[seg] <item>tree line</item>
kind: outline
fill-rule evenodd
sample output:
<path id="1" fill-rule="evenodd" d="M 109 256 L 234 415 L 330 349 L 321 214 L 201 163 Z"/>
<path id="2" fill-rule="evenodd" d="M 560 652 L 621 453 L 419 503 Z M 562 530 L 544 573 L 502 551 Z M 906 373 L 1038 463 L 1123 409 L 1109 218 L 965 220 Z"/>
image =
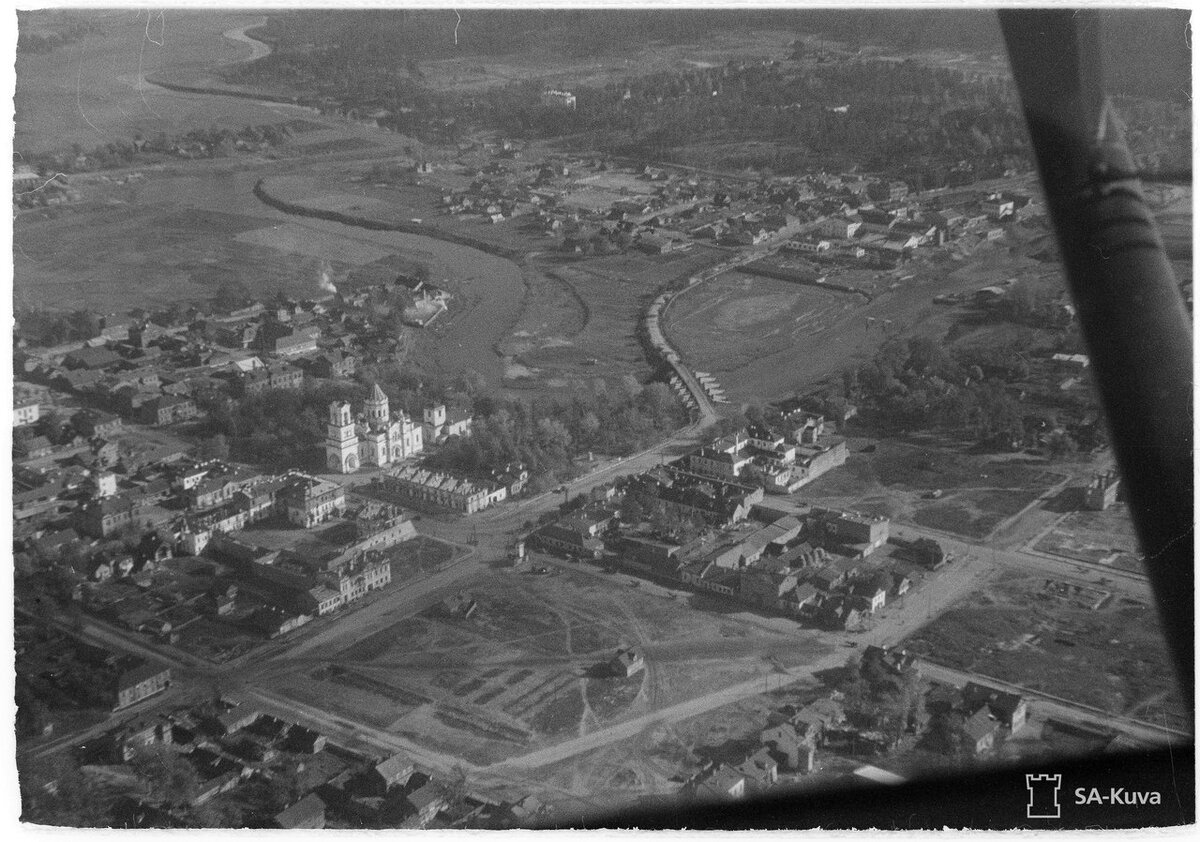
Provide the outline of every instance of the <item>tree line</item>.
<path id="1" fill-rule="evenodd" d="M 503 469 L 513 463 L 523 463 L 533 476 L 547 479 L 569 474 L 576 459 L 590 452 L 608 455 L 627 455 L 651 444 L 684 423 L 683 411 L 666 384 L 655 382 L 614 394 L 610 391 L 580 391 L 567 398 L 540 398 L 528 402 L 482 396 L 474 401 L 475 417 L 470 437 L 450 441 L 426 461 L 433 466 L 474 475 Z"/>
<path id="2" fill-rule="evenodd" d="M 182 151 L 193 157 L 211 158 L 228 157 L 237 151 L 239 143 L 256 145 L 265 143 L 273 147 L 282 146 L 293 133 L 285 123 L 275 124 L 247 125 L 239 129 L 216 127 L 196 128 L 182 134 L 168 135 L 162 131 L 148 138 L 138 133 L 128 140 L 116 140 L 87 149 L 80 144 L 74 142 L 68 150 L 53 152 L 18 151 L 14 153 L 14 162 L 29 166 L 42 174 L 91 172 L 134 166 L 140 161 L 156 160 L 167 155 L 175 155 Z"/>

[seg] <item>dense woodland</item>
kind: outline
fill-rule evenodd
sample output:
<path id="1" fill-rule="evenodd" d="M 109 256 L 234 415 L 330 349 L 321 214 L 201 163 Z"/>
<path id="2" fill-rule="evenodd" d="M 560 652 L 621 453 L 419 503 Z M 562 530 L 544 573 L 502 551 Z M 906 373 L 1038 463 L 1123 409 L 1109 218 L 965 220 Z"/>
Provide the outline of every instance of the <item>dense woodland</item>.
<path id="1" fill-rule="evenodd" d="M 1078 351 L 1078 332 L 1071 326 L 1053 335 L 1027 328 L 1013 332 L 1009 341 L 953 348 L 930 337 L 892 338 L 883 344 L 871 362 L 843 371 L 842 393 L 848 400 L 862 407 L 865 419 L 885 433 L 902 433 L 920 430 L 938 430 L 966 435 L 984 446 L 1004 450 L 1037 444 L 1038 433 L 1048 433 L 1041 441 L 1051 458 L 1063 456 L 1081 447 L 1090 448 L 1102 443 L 1105 431 L 1094 424 L 1073 423 L 1055 431 L 1042 413 L 1030 413 L 1013 385 L 1029 382 L 1035 357 L 1055 351 Z M 1069 396 L 1058 397 L 1059 406 L 1078 415 L 1095 401 L 1090 394 L 1081 405 L 1074 405 Z"/>
<path id="2" fill-rule="evenodd" d="M 567 138 L 575 148 L 689 164 L 766 168 L 786 174 L 811 167 L 914 171 L 931 182 L 912 187 L 941 187 L 939 176 L 924 176 L 919 167 L 968 163 L 979 178 L 1030 167 L 1028 143 L 1019 106 L 1010 79 L 932 68 L 914 61 L 898 63 L 852 57 L 860 44 L 913 50 L 953 47 L 994 55 L 1004 52 L 995 15 L 984 11 L 758 11 L 688 13 L 611 11 L 468 11 L 460 23 L 446 11 L 362 12 L 305 11 L 273 16 L 254 34 L 273 45 L 274 54 L 231 71 L 231 81 L 287 91 L 328 107 L 388 110 L 385 125 L 430 142 L 455 142 L 479 127 L 522 138 Z M 672 44 L 700 43 L 716 32 L 749 32 L 763 27 L 832 39 L 850 49 L 836 56 L 796 41 L 793 58 L 822 53 L 820 62 L 747 63 L 631 77 L 599 87 L 573 86 L 579 105 L 574 111 L 540 104 L 541 83 L 532 80 L 468 94 L 439 93 L 425 89 L 422 61 L 457 56 L 479 57 L 481 70 L 493 57 L 524 52 L 569 60 L 594 55 L 631 54 L 655 41 Z M 1190 153 L 1189 80 L 1186 44 L 1175 44 L 1186 20 L 1176 15 L 1112 14 L 1105 60 L 1113 92 L 1157 100 L 1123 102 L 1135 153 L 1153 155 L 1149 168 L 1184 166 Z M 1155 44 L 1165 48 L 1160 64 L 1148 64 L 1142 48 Z M 753 150 L 735 148 L 750 141 L 766 144 Z"/>
<path id="3" fill-rule="evenodd" d="M 493 91 L 477 109 L 508 135 L 544 137 L 571 136 L 573 145 L 662 160 L 686 160 L 686 149 L 702 137 L 706 143 L 772 142 L 771 151 L 739 163 L 790 173 L 811 166 L 884 170 L 920 164 L 970 162 L 978 169 L 1028 168 L 1028 141 L 1014 91 L 1008 81 L 992 79 L 967 80 L 961 74 L 906 62 L 896 65 L 864 60 L 813 67 L 799 73 L 782 65 L 727 66 L 679 73 L 657 74 L 597 89 L 577 89 L 578 110 L 572 111 L 537 105 L 538 87 L 524 84 Z"/>

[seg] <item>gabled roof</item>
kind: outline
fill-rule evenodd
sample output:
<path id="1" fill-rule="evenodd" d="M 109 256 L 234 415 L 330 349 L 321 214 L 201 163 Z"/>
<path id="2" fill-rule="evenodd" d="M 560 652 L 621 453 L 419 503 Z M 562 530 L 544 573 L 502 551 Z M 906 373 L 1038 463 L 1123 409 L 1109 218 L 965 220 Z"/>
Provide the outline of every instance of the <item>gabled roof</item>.
<path id="1" fill-rule="evenodd" d="M 148 679 L 169 671 L 169 667 L 157 662 L 143 662 L 120 673 L 117 679 L 117 685 L 119 690 L 131 688 Z"/>
<path id="2" fill-rule="evenodd" d="M 302 827 L 311 823 L 314 818 L 320 816 L 323 822 L 326 806 L 323 800 L 314 793 L 310 793 L 295 804 L 284 810 L 275 816 L 275 823 L 285 829 Z"/>
<path id="3" fill-rule="evenodd" d="M 408 795 L 407 799 L 419 812 L 440 800 L 444 800 L 445 797 L 440 786 L 430 781 Z"/>
<path id="4" fill-rule="evenodd" d="M 414 766 L 413 762 L 409 756 L 403 753 L 398 753 L 375 765 L 374 770 L 387 781 L 412 773 Z"/>
<path id="5" fill-rule="evenodd" d="M 979 706 L 985 706 L 996 715 L 1011 719 L 1012 715 L 1024 701 L 1020 695 L 1006 692 L 972 682 L 968 683 L 963 689 L 962 694 L 965 706 L 969 709 Z"/>
<path id="6" fill-rule="evenodd" d="M 963 728 L 965 733 L 976 743 L 998 729 L 998 724 L 985 706 L 981 708 L 965 722 Z"/>

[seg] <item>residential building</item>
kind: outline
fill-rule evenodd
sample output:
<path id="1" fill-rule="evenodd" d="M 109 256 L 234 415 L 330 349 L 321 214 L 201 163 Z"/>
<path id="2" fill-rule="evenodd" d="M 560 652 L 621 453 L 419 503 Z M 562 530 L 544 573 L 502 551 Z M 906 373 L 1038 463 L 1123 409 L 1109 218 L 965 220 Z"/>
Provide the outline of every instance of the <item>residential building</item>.
<path id="1" fill-rule="evenodd" d="M 352 376 L 357 368 L 358 360 L 356 356 L 342 351 L 339 349 L 335 349 L 319 355 L 310 363 L 310 370 L 313 376 L 326 379 L 342 379 Z"/>
<path id="2" fill-rule="evenodd" d="M 1085 491 L 1084 507 L 1089 510 L 1096 511 L 1103 511 L 1112 505 L 1116 500 L 1119 491 L 1120 477 L 1115 471 L 1110 470 L 1103 473 L 1096 474 L 1090 482 Z"/>
<path id="3" fill-rule="evenodd" d="M 380 484 L 383 489 L 402 498 L 404 502 L 417 508 L 432 510 L 453 511 L 470 514 L 486 508 L 507 498 L 508 490 L 506 486 L 475 481 L 413 465 L 407 465 L 384 474 L 380 479 Z"/>
<path id="4" fill-rule="evenodd" d="M 303 384 L 303 370 L 286 363 L 276 363 L 270 365 L 254 368 L 248 371 L 239 371 L 232 384 L 234 392 L 242 397 L 259 395 L 268 390 L 282 389 L 299 390 Z"/>
<path id="5" fill-rule="evenodd" d="M 706 477 L 668 466 L 642 474 L 637 481 L 642 490 L 665 504 L 669 511 L 684 517 L 698 516 L 711 525 L 727 526 L 747 518 L 754 504 L 762 501 L 764 489 Z"/>
<path id="6" fill-rule="evenodd" d="M 173 513 L 155 506 L 153 501 L 134 497 L 131 491 L 119 495 L 89 501 L 75 511 L 72 520 L 81 533 L 98 538 L 106 538 L 126 526 L 135 523 L 152 527 L 166 523 L 173 517 Z"/>
<path id="7" fill-rule="evenodd" d="M 962 691 L 962 708 L 973 715 L 984 709 L 995 719 L 1007 728 L 1010 734 L 1016 733 L 1025 725 L 1028 712 L 1027 701 L 1020 695 L 1006 692 L 969 681 Z"/>
<path id="8" fill-rule="evenodd" d="M 871 517 L 852 512 L 847 512 L 814 507 L 811 515 L 821 527 L 826 538 L 841 546 L 859 547 L 864 556 L 887 542 L 890 521 L 882 516 Z"/>
<path id="9" fill-rule="evenodd" d="M 297 802 L 274 816 L 273 822 L 275 827 L 286 830 L 321 829 L 325 828 L 326 812 L 326 806 L 323 800 L 314 793 L 309 793 Z"/>
<path id="10" fill-rule="evenodd" d="M 803 742 L 794 725 L 789 722 L 779 722 L 761 731 L 760 741 L 770 752 L 771 756 L 784 771 L 794 771 L 801 770 L 801 763 Z"/>
<path id="11" fill-rule="evenodd" d="M 315 352 L 321 333 L 320 328 L 315 324 L 299 325 L 282 322 L 275 319 L 268 319 L 258 331 L 257 342 L 264 351 L 282 356 L 292 356 Z"/>
<path id="12" fill-rule="evenodd" d="M 807 236 L 794 239 L 784 243 L 783 249 L 804 253 L 818 253 L 830 251 L 832 248 L 832 244 L 830 240 L 812 236 Z M 835 224 L 833 227 L 841 232 L 841 226 Z"/>
<path id="13" fill-rule="evenodd" d="M 142 423 L 160 426 L 168 425 L 197 417 L 200 413 L 194 401 L 189 397 L 178 395 L 163 395 L 147 401 L 138 408 L 138 418 Z"/>
<path id="14" fill-rule="evenodd" d="M 285 476 L 287 483 L 279 492 L 278 500 L 285 509 L 289 522 L 307 529 L 337 515 L 346 507 L 345 487 L 333 482 L 295 472 Z"/>
<path id="15" fill-rule="evenodd" d="M 743 761 L 733 767 L 734 771 L 755 782 L 760 789 L 764 789 L 777 783 L 779 765 L 770 752 L 766 747 L 761 747 Z"/>
<path id="16" fill-rule="evenodd" d="M 382 794 L 395 787 L 401 787 L 408 783 L 415 770 L 415 766 L 411 758 L 403 753 L 397 753 L 376 764 L 365 773 L 360 784 L 364 792 Z"/>
<path id="17" fill-rule="evenodd" d="M 171 685 L 171 669 L 163 665 L 137 659 L 135 663 L 119 672 L 116 679 L 116 703 L 113 710 L 121 710 L 166 690 Z"/>
<path id="18" fill-rule="evenodd" d="M 406 800 L 415 812 L 415 825 L 422 828 L 428 825 L 442 809 L 446 807 L 449 803 L 440 785 L 431 780 L 406 796 Z"/>
<path id="19" fill-rule="evenodd" d="M 744 774 L 729 766 L 721 764 L 693 779 L 685 786 L 685 792 L 695 798 L 702 800 L 735 800 L 743 798 L 746 794 L 746 779 Z"/>
<path id="20" fill-rule="evenodd" d="M 996 734 L 999 728 L 999 724 L 989 711 L 987 706 L 983 706 L 966 720 L 963 726 L 963 732 L 968 743 L 976 755 L 981 754 L 993 748 Z"/>
<path id="21" fill-rule="evenodd" d="M 565 519 L 558 522 L 549 524 L 536 531 L 531 537 L 537 544 L 543 548 L 579 558 L 599 559 L 603 550 L 603 543 L 587 525 L 576 519 Z"/>
<path id="22" fill-rule="evenodd" d="M 607 670 L 610 674 L 618 677 L 627 678 L 632 676 L 645 668 L 644 656 L 632 649 L 623 648 L 617 650 L 616 654 L 606 664 Z"/>
<path id="23" fill-rule="evenodd" d="M 746 440 L 735 434 L 716 441 L 690 454 L 686 460 L 687 468 L 694 474 L 729 481 L 736 480 L 753 460 L 754 456 L 745 450 Z"/>
<path id="24" fill-rule="evenodd" d="M 1002 220 L 1012 216 L 1015 212 L 1015 200 L 1000 193 L 989 195 L 980 202 L 980 210 L 993 220 Z"/>
<path id="25" fill-rule="evenodd" d="M 858 232 L 864 223 L 863 219 L 857 214 L 852 214 L 845 216 L 834 216 L 828 217 L 821 221 L 818 230 L 825 235 L 838 239 L 847 240 L 852 239 Z"/>
<path id="26" fill-rule="evenodd" d="M 572 92 L 561 90 L 550 89 L 545 91 L 541 94 L 540 101 L 543 106 L 563 108 L 567 108 L 575 111 L 577 103 L 576 97 Z"/>
<path id="27" fill-rule="evenodd" d="M 64 358 L 63 363 L 66 368 L 71 370 L 82 369 L 93 371 L 99 371 L 116 367 L 123 362 L 122 358 L 115 352 L 105 347 L 92 347 L 88 346 L 68 353 Z"/>
<path id="28" fill-rule="evenodd" d="M 259 323 L 246 319 L 237 319 L 232 321 L 218 321 L 210 320 L 205 325 L 205 335 L 208 340 L 224 347 L 244 350 L 250 348 L 256 341 L 259 329 Z"/>
<path id="29" fill-rule="evenodd" d="M 39 409 L 39 405 L 37 401 L 27 399 L 14 402 L 13 416 L 13 427 L 19 427 L 29 425 L 35 423 L 40 416 Z"/>
<path id="30" fill-rule="evenodd" d="M 14 455 L 19 459 L 28 460 L 39 459 L 54 453 L 55 447 L 46 436 L 34 436 L 29 438 L 17 440 L 13 446 Z"/>
<path id="31" fill-rule="evenodd" d="M 867 194 L 876 201 L 883 202 L 897 202 L 905 198 L 909 191 L 908 185 L 903 181 L 894 179 L 889 181 L 877 181 L 867 184 Z"/>
<path id="32" fill-rule="evenodd" d="M 119 433 L 123 428 L 123 421 L 119 416 L 96 409 L 83 409 L 71 416 L 71 424 L 81 435 L 91 438 L 96 436 L 109 437 Z"/>

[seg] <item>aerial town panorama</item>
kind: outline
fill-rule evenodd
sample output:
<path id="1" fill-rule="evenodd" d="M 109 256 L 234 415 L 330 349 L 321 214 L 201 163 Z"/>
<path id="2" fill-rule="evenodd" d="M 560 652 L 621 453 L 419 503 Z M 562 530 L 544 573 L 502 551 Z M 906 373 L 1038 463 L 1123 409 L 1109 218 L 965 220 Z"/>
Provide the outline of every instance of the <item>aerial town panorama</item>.
<path id="1" fill-rule="evenodd" d="M 19 13 L 14 136 L 13 534 L 16 744 L 23 821 L 64 826 L 472 829 L 544 826 L 636 806 L 669 808 L 900 782 L 1012 764 L 1191 743 L 1193 719 L 1174 677 L 995 14 L 984 10 L 491 11 L 475 10 L 44 10 Z M 1191 167 L 1191 98 L 1127 56 L 1110 90 L 1135 162 L 1149 174 Z M 1162 179 L 1144 187 L 1191 310 L 1191 186 Z M 1125 12 L 1148 40 L 1180 23 L 1175 12 Z"/>

